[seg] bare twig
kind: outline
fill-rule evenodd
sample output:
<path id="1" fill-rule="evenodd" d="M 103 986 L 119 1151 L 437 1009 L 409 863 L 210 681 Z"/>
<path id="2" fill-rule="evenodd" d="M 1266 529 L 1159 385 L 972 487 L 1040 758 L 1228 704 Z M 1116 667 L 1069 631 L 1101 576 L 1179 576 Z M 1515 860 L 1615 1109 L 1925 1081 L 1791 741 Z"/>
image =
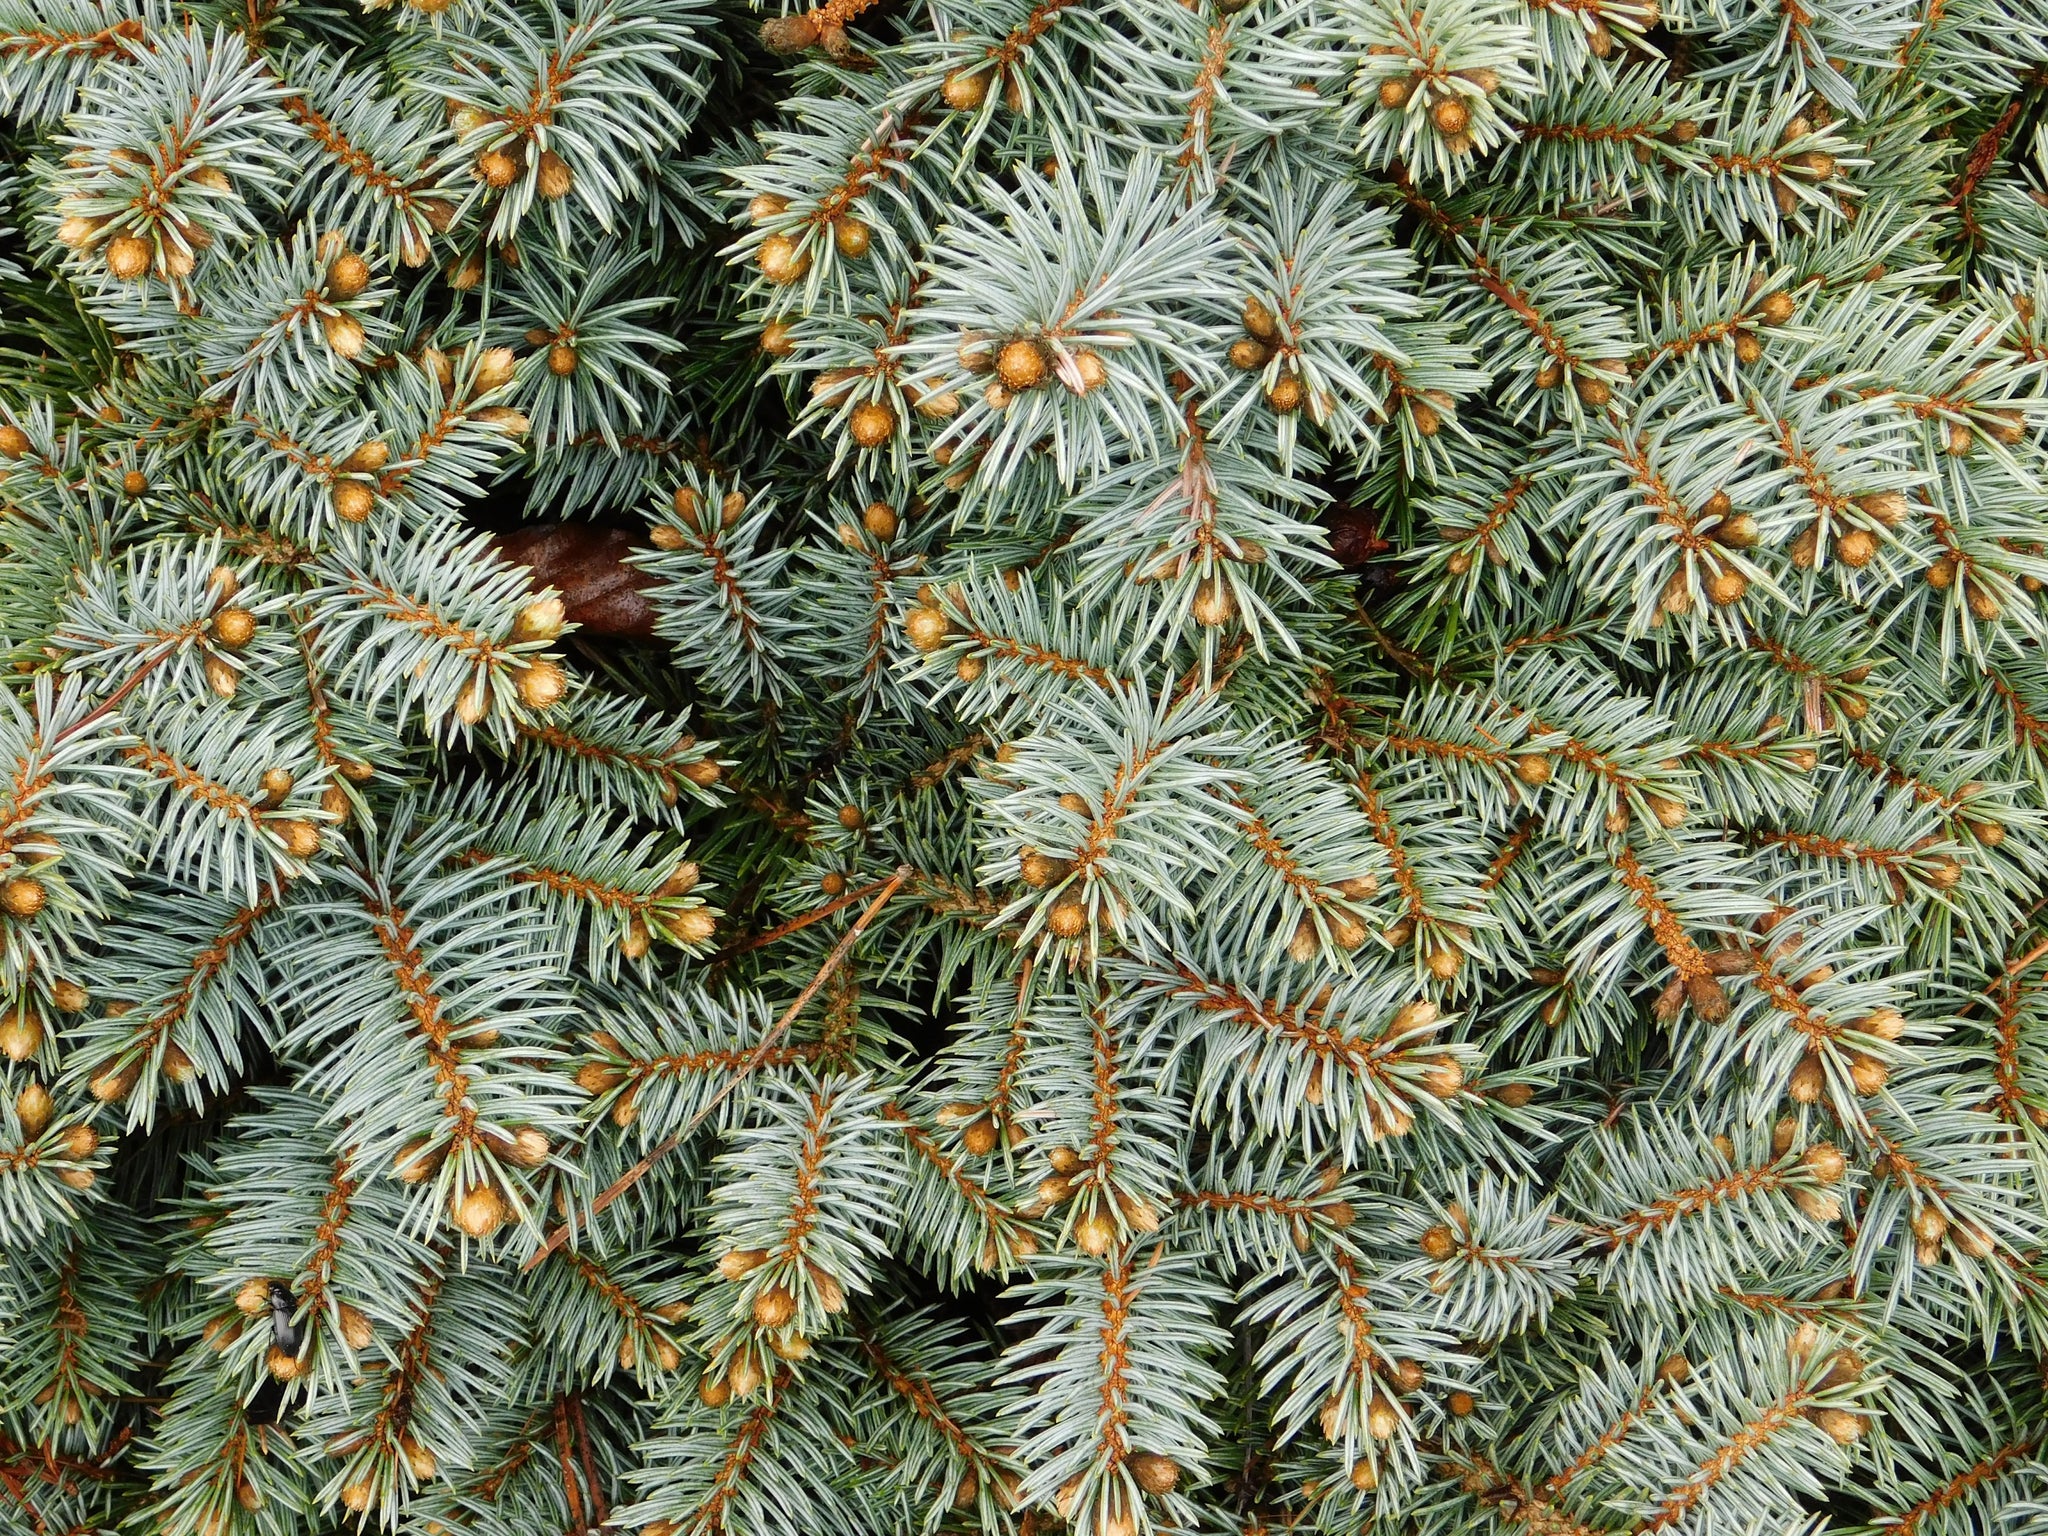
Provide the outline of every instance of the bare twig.
<path id="1" fill-rule="evenodd" d="M 879 891 L 891 882 L 886 878 L 871 883 L 857 890 L 849 891 L 834 899 L 770 930 L 735 942 L 716 952 L 707 964 L 717 966 L 741 954 L 769 944 L 809 926 Z"/>

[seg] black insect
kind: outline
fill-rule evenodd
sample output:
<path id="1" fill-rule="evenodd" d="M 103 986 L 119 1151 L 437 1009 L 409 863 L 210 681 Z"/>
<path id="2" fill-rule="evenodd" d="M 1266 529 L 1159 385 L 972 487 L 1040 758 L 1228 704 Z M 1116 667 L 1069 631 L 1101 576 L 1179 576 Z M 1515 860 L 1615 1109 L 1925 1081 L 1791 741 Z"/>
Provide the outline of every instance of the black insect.
<path id="1" fill-rule="evenodd" d="M 292 1322 L 293 1298 L 288 1288 L 280 1283 L 272 1282 L 268 1293 L 273 1333 L 273 1345 L 279 1349 L 296 1355 L 299 1339 Z"/>
<path id="2" fill-rule="evenodd" d="M 273 1347 L 296 1355 L 299 1345 L 299 1335 L 292 1322 L 293 1298 L 289 1289 L 281 1283 L 272 1283 L 268 1291 L 271 1319 Z M 246 1410 L 249 1422 L 256 1425 L 272 1425 L 280 1422 L 286 1405 L 286 1385 L 266 1373 Z"/>

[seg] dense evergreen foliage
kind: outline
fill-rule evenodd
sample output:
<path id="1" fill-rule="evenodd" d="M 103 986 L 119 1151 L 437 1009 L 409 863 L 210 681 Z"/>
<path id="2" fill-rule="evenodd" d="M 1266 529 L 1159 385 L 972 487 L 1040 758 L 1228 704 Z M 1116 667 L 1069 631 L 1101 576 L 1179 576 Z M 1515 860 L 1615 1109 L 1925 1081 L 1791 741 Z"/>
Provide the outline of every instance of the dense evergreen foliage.
<path id="1" fill-rule="evenodd" d="M 2038 1536 L 2048 1531 L 2048 606 L 2048 12 L 2034 0 L 856 0 L 775 16 L 704 0 L 0 0 L 0 1534 L 837 1536 L 841 1533 Z"/>

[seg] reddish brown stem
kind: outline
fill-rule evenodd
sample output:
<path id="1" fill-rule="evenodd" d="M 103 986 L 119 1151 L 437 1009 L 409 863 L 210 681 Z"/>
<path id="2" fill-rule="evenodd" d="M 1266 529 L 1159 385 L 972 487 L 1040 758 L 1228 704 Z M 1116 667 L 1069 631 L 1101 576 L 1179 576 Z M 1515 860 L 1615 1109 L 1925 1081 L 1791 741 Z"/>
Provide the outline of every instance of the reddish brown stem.
<path id="1" fill-rule="evenodd" d="M 736 941 L 717 952 L 708 963 L 716 967 L 750 950 L 765 946 L 809 926 L 882 889 L 889 882 L 886 878 L 849 892 L 761 934 Z"/>

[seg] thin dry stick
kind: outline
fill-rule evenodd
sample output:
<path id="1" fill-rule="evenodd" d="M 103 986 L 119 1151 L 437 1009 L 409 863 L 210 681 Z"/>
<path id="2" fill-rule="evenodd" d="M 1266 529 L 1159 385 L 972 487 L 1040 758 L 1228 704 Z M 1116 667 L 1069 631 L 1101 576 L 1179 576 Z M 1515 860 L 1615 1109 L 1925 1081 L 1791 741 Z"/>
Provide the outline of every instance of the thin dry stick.
<path id="1" fill-rule="evenodd" d="M 766 945 L 803 929 L 882 889 L 890 881 L 882 879 L 840 896 L 768 931 L 737 941 L 714 954 L 707 965 L 718 966 L 741 954 Z"/>
<path id="2" fill-rule="evenodd" d="M 592 1509 L 594 1527 L 602 1527 L 607 1520 L 608 1508 L 595 1468 L 592 1449 L 583 1411 L 580 1393 L 575 1393 L 568 1399 L 575 1440 Z"/>
<path id="3" fill-rule="evenodd" d="M 169 649 L 140 666 L 106 698 L 88 712 L 57 733 L 51 743 L 52 748 L 62 744 L 107 716 L 159 665 L 173 653 Z"/>
<path id="4" fill-rule="evenodd" d="M 2008 1000 L 2017 994 L 2018 977 L 2048 954 L 2048 935 L 2038 940 L 2027 950 L 2009 962 L 1994 983 L 1983 992 L 1972 998 L 1957 1010 L 1958 1016 L 1968 1017 L 1982 1003 L 1991 998 L 1993 986 L 2004 985 Z M 2026 915 L 2026 920 L 2029 924 L 2044 902 L 2036 902 Z"/>
<path id="5" fill-rule="evenodd" d="M 572 1461 L 567 1398 L 556 1400 L 553 1413 L 555 1434 L 559 1455 L 565 1498 L 568 1503 L 572 1529 L 579 1531 L 586 1529 L 582 1500 Z"/>
<path id="6" fill-rule="evenodd" d="M 868 906 L 827 957 L 816 974 L 722 1088 L 682 1129 L 663 1139 L 600 1194 L 593 1203 L 590 1215 L 600 1214 L 650 1171 L 654 1165 L 696 1130 L 774 1048 L 794 1018 L 820 990 L 876 916 L 914 872 L 910 865 L 900 865 Z M 533 1269 L 567 1242 L 572 1228 L 566 1223 L 556 1229 L 521 1267 L 523 1273 Z"/>

